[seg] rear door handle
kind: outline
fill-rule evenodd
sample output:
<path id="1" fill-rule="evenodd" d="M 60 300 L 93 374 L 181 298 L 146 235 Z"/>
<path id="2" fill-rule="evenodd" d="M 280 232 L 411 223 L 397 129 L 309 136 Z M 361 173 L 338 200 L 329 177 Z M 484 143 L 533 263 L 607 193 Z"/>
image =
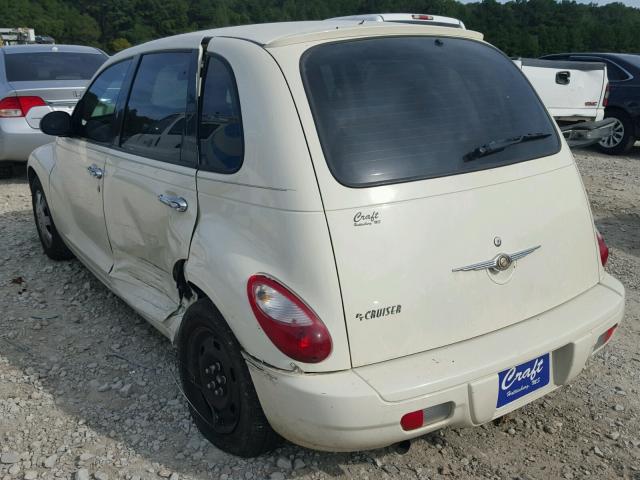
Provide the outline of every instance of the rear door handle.
<path id="1" fill-rule="evenodd" d="M 179 212 L 185 212 L 188 208 L 188 204 L 186 200 L 182 197 L 164 194 L 158 195 L 158 200 L 162 203 L 174 209 Z"/>
<path id="2" fill-rule="evenodd" d="M 94 164 L 88 167 L 87 168 L 87 172 L 88 171 L 90 175 L 98 179 L 102 178 L 104 174 L 104 171 L 100 168 Z"/>

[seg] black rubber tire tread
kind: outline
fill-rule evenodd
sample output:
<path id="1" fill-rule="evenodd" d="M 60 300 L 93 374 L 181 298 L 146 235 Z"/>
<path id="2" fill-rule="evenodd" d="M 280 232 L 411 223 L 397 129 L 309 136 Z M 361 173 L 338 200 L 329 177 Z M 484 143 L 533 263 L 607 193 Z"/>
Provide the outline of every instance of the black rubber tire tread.
<path id="1" fill-rule="evenodd" d="M 189 307 L 184 317 L 177 343 L 179 367 L 183 390 L 189 401 L 190 412 L 198 429 L 216 447 L 228 453 L 245 458 L 256 457 L 273 449 L 280 445 L 282 439 L 271 427 L 263 412 L 246 363 L 241 354 L 241 347 L 222 315 L 208 298 L 202 298 Z M 209 424 L 192 406 L 198 402 L 194 399 L 189 397 L 188 372 L 187 368 L 189 355 L 188 348 L 190 334 L 203 324 L 209 327 L 215 334 L 218 340 L 224 343 L 230 354 L 235 372 L 239 372 L 241 389 L 240 394 L 240 417 L 237 425 L 232 433 L 222 434 L 216 433 Z"/>
<path id="2" fill-rule="evenodd" d="M 621 142 L 613 148 L 606 148 L 599 144 L 598 147 L 601 152 L 611 155 L 622 155 L 628 153 L 633 147 L 636 140 L 635 133 L 635 126 L 632 118 L 624 111 L 619 109 L 613 109 L 605 112 L 605 118 L 616 118 L 623 124 L 625 133 Z"/>
<path id="3" fill-rule="evenodd" d="M 31 184 L 32 202 L 32 206 L 37 232 L 45 254 L 51 259 L 57 261 L 61 261 L 73 259 L 74 255 L 68 248 L 57 231 L 52 217 L 51 219 L 52 241 L 51 245 L 47 245 L 43 238 L 37 218 L 36 213 L 36 203 L 35 198 L 37 190 L 41 191 L 43 196 L 47 202 L 46 197 L 39 179 L 35 177 Z"/>

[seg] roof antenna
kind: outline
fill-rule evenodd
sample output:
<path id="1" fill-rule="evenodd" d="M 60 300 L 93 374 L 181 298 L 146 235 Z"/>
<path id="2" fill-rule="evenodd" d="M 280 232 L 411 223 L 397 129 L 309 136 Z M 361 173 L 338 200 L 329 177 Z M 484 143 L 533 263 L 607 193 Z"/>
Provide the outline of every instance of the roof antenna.
<path id="1" fill-rule="evenodd" d="M 366 20 L 364 19 L 362 19 L 359 23 L 359 25 L 363 25 L 364 24 Z"/>

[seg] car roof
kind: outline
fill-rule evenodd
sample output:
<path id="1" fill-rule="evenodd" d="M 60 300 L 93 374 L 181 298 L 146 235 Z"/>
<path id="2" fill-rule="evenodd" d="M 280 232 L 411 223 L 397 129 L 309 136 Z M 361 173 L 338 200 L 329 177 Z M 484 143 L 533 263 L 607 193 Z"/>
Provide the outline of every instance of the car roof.
<path id="1" fill-rule="evenodd" d="M 81 53 L 90 53 L 107 55 L 101 50 L 94 47 L 76 45 L 44 44 L 31 44 L 27 45 L 9 45 L 0 47 L 0 50 L 6 54 L 23 53 L 42 53 L 54 51 L 60 52 Z"/>
<path id="2" fill-rule="evenodd" d="M 564 53 L 557 53 L 546 55 L 547 56 L 569 55 L 572 56 L 591 56 L 614 57 L 618 57 L 625 54 L 606 52 L 566 52 Z"/>
<path id="3" fill-rule="evenodd" d="M 111 63 L 138 53 L 143 53 L 147 51 L 192 48 L 199 46 L 203 38 L 210 37 L 222 37 L 242 39 L 267 48 L 297 43 L 352 37 L 360 37 L 380 35 L 431 35 L 452 36 L 482 40 L 483 36 L 477 32 L 450 27 L 414 25 L 408 24 L 375 22 L 365 23 L 361 21 L 347 20 L 323 20 L 321 21 L 287 22 L 269 23 L 226 27 L 183 34 L 152 41 L 125 50 L 112 57 Z"/>
<path id="4" fill-rule="evenodd" d="M 428 26 L 430 23 L 437 26 L 443 26 L 442 24 L 450 25 L 465 28 L 464 23 L 459 19 L 451 17 L 427 14 L 397 13 L 375 13 L 371 14 L 363 14 L 339 17 L 335 17 L 328 20 L 359 20 L 383 22 L 409 22 Z"/>

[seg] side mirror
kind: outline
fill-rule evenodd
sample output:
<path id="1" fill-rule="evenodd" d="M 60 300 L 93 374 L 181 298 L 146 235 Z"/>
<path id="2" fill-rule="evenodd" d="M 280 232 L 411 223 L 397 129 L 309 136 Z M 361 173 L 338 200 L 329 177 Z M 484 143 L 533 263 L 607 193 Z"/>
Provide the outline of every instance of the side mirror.
<path id="1" fill-rule="evenodd" d="M 44 133 L 48 135 L 62 137 L 70 136 L 72 133 L 72 126 L 71 117 L 67 112 L 61 111 L 55 111 L 47 114 L 40 120 L 40 130 Z"/>

